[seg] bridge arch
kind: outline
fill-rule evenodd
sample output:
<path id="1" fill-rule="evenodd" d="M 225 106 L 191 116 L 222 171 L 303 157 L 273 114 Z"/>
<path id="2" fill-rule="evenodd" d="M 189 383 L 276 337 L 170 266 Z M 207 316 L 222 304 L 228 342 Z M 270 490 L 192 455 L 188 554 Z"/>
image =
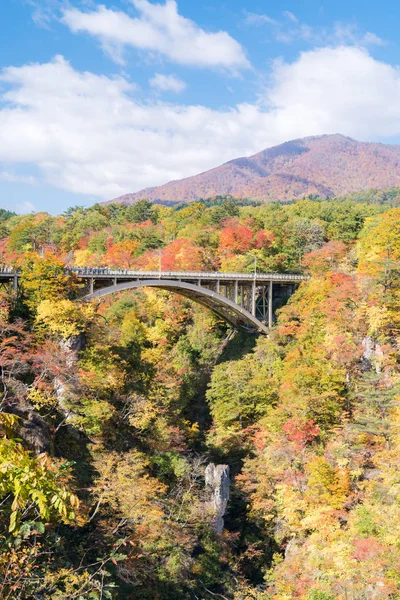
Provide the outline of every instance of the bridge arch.
<path id="1" fill-rule="evenodd" d="M 83 300 L 87 301 L 118 292 L 146 287 L 152 287 L 174 292 L 190 299 L 210 309 L 216 314 L 231 324 L 236 328 L 249 332 L 254 332 L 258 331 L 268 335 L 269 332 L 268 327 L 254 316 L 248 311 L 231 300 L 210 289 L 200 286 L 181 281 L 173 280 L 166 280 L 150 279 L 144 280 L 128 281 L 100 289 L 86 295 Z"/>

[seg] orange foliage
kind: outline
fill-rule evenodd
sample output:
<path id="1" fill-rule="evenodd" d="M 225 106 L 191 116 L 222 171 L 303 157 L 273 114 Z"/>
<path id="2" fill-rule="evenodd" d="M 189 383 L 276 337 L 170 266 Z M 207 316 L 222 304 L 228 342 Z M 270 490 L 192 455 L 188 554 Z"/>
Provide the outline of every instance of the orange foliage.
<path id="1" fill-rule="evenodd" d="M 335 270 L 338 266 L 339 262 L 344 258 L 348 249 L 347 245 L 343 242 L 339 241 L 330 241 L 323 246 L 307 254 L 303 260 L 303 266 L 309 270 L 313 274 L 321 274 L 325 272 Z"/>
<path id="2" fill-rule="evenodd" d="M 134 263 L 133 256 L 138 247 L 140 242 L 137 240 L 128 240 L 130 239 L 113 244 L 107 244 L 107 251 L 104 257 L 104 261 L 107 266 L 123 269 L 128 269 L 132 267 Z"/>
<path id="3" fill-rule="evenodd" d="M 195 245 L 188 239 L 181 238 L 173 241 L 162 250 L 161 259 L 161 267 L 163 271 L 200 271 L 206 269 L 205 260 L 204 249 Z"/>

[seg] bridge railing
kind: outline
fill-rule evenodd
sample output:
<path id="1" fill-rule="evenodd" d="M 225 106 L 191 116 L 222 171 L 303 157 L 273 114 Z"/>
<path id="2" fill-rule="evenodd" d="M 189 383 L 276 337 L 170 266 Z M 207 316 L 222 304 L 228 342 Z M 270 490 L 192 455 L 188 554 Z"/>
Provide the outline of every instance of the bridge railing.
<path id="1" fill-rule="evenodd" d="M 300 280 L 308 279 L 308 276 L 297 274 L 269 273 L 246 273 L 206 272 L 172 271 L 150 271 L 124 270 L 116 269 L 83 267 L 83 268 L 72 267 L 67 270 L 73 272 L 78 276 L 83 276 L 108 275 L 111 277 L 125 276 L 140 277 L 148 277 L 153 279 L 171 277 L 171 278 L 208 279 L 224 279 L 229 280 L 236 279 L 251 280 L 255 278 L 269 280 Z"/>
<path id="2" fill-rule="evenodd" d="M 247 281 L 255 279 L 259 280 L 286 281 L 301 281 L 309 278 L 308 276 L 299 274 L 271 273 L 247 273 L 205 272 L 171 271 L 150 271 L 128 270 L 90 267 L 66 267 L 66 273 L 75 273 L 77 277 L 108 277 L 112 278 L 119 277 L 123 278 L 130 277 L 157 279 L 162 278 L 182 279 L 215 280 L 245 280 Z M 0 274 L 15 275 L 19 276 L 20 270 L 4 265 L 0 265 Z"/>

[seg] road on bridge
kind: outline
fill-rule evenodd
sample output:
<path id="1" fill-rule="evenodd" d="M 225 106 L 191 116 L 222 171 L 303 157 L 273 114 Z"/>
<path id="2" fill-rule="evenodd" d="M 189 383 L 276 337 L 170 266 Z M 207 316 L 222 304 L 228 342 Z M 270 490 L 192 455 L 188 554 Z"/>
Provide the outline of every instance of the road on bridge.
<path id="1" fill-rule="evenodd" d="M 268 333 L 274 322 L 276 310 L 284 304 L 300 283 L 309 277 L 303 275 L 295 274 L 267 273 L 176 272 L 162 271 L 141 271 L 83 267 L 83 268 L 70 267 L 65 269 L 67 273 L 72 273 L 85 284 L 84 300 L 89 300 L 110 294 L 143 287 L 153 287 L 175 292 L 207 307 L 237 328 L 252 333 L 256 331 Z M 13 282 L 14 288 L 17 289 L 20 276 L 19 272 L 9 267 L 3 267 L 0 271 L 0 282 Z"/>

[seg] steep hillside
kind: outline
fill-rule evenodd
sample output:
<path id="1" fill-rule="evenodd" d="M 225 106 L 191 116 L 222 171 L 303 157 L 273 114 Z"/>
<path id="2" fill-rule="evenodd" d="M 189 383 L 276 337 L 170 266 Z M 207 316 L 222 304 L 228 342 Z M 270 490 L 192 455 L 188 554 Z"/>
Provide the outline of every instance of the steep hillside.
<path id="1" fill-rule="evenodd" d="M 0 286 L 0 600 L 400 600 L 400 208 L 335 199 L 239 207 L 230 201 L 211 207 L 196 202 L 182 209 L 117 205 L 72 208 L 61 216 L 0 214 L 0 249 L 2 264 L 19 266 L 21 284 L 16 294 L 11 283 Z M 269 337 L 235 333 L 218 315 L 178 294 L 156 289 L 128 290 L 91 302 L 79 301 L 86 290 L 65 265 L 127 269 L 193 271 L 217 269 L 226 272 L 305 272 L 311 275 L 279 310 Z"/>
<path id="2" fill-rule="evenodd" d="M 287 200 L 306 197 L 312 194 L 327 197 L 369 189 L 395 187 L 400 185 L 400 146 L 361 142 L 337 134 L 303 138 L 288 142 L 262 151 L 252 156 L 235 159 L 209 171 L 180 180 L 170 182 L 159 187 L 148 188 L 138 192 L 125 194 L 112 202 L 131 204 L 140 199 L 146 198 L 155 201 L 191 201 L 201 198 L 208 198 L 220 194 L 229 194 L 241 198 L 252 198 L 266 200 Z"/>

